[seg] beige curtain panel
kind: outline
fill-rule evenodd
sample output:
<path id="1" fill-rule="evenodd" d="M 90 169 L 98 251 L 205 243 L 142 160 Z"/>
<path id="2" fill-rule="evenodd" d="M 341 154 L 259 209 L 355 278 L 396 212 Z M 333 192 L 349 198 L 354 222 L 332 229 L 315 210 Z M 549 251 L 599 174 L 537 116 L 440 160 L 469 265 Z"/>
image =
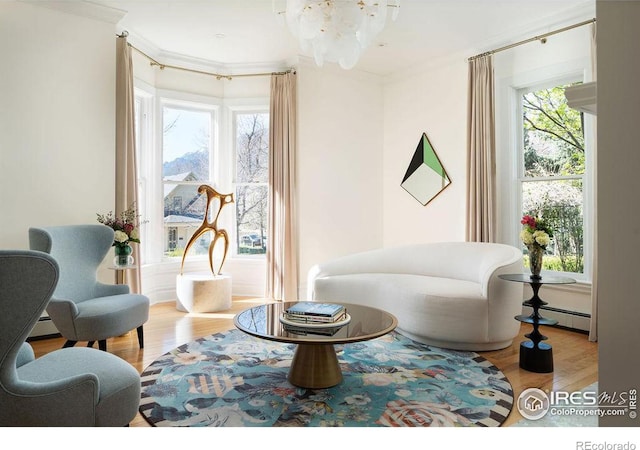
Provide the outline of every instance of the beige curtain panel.
<path id="1" fill-rule="evenodd" d="M 296 113 L 296 74 L 292 72 L 284 74 L 273 74 L 271 80 L 270 117 L 269 203 L 269 223 L 267 247 L 267 276 L 266 297 L 274 300 L 295 301 L 298 297 L 298 277 L 297 268 L 298 260 L 296 218 L 296 130 L 297 126 Z"/>
<path id="2" fill-rule="evenodd" d="M 468 186 L 467 194 L 466 240 L 474 242 L 496 242 L 496 182 L 494 80 L 493 55 L 483 56 L 469 61 L 468 116 L 467 182 Z"/>
<path id="3" fill-rule="evenodd" d="M 131 51 L 125 35 L 117 37 L 116 74 L 116 166 L 115 189 L 115 214 L 118 216 L 133 204 L 137 202 L 137 175 L 135 137 L 135 121 L 133 71 Z M 130 269 L 127 281 L 132 293 L 141 293 L 140 273 L 139 269 Z M 135 264 L 139 266 L 140 256 L 139 245 L 132 245 Z"/>

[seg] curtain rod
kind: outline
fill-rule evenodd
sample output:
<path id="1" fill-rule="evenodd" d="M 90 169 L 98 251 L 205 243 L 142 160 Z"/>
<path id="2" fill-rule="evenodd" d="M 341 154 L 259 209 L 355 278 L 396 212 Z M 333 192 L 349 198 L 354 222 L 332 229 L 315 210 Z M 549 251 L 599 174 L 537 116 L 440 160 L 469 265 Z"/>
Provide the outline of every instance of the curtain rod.
<path id="1" fill-rule="evenodd" d="M 156 66 L 163 70 L 166 68 L 191 72 L 215 77 L 217 80 L 226 79 L 230 81 L 234 78 L 280 75 L 285 74 L 296 71 L 292 69 L 280 72 L 267 72 L 259 73 L 241 74 L 227 75 L 187 68 L 171 65 L 161 63 L 156 60 L 128 42 L 127 45 L 149 60 L 151 66 Z M 115 35 L 120 38 L 126 38 L 128 35 L 128 31 L 124 31 L 120 34 Z"/>
<path id="2" fill-rule="evenodd" d="M 485 52 L 468 58 L 468 61 L 472 61 L 479 58 L 497 53 L 502 51 L 507 50 L 520 45 L 539 40 L 542 43 L 546 43 L 546 37 L 557 34 L 571 29 L 597 22 L 595 18 L 589 20 L 572 25 L 553 31 L 518 42 Z"/>

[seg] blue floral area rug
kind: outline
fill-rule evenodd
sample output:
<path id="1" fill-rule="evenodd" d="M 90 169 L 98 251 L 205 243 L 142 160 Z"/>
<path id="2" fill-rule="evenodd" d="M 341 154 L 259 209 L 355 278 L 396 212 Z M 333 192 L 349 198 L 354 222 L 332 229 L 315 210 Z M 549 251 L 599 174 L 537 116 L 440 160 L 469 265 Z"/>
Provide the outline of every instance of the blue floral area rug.
<path id="1" fill-rule="evenodd" d="M 454 426 L 500 426 L 510 413 L 513 403 L 513 389 L 503 373 L 477 353 L 441 349 L 418 343 L 394 332 L 374 340 L 335 346 L 344 380 L 336 387 L 314 390 L 295 387 L 288 382 L 287 375 L 295 348 L 295 344 L 284 344 L 255 338 L 235 329 L 202 338 L 181 346 L 162 356 L 146 368 L 142 374 L 141 413 L 152 426 L 225 427 L 403 427 Z"/>

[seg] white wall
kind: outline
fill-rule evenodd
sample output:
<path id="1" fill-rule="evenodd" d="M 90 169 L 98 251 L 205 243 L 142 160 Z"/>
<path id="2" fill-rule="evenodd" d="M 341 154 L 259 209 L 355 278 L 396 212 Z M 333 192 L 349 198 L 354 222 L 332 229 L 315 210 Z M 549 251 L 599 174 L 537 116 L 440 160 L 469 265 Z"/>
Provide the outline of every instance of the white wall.
<path id="1" fill-rule="evenodd" d="M 0 224 L 0 248 L 28 248 L 28 227 L 96 222 L 96 213 L 106 213 L 114 208 L 115 84 L 115 25 L 18 2 L 0 2 L 0 100 L 0 202 L 2 209 Z"/>
<path id="2" fill-rule="evenodd" d="M 459 59 L 438 67 L 427 67 L 419 73 L 397 78 L 384 85 L 384 147 L 383 152 L 384 246 L 443 241 L 461 241 L 465 240 L 466 136 L 467 68 L 464 60 Z M 423 206 L 400 186 L 423 132 L 426 134 L 452 182 L 446 189 L 427 205 Z"/>
<path id="3" fill-rule="evenodd" d="M 306 276 L 312 265 L 346 254 L 381 247 L 383 242 L 382 224 L 383 192 L 382 174 L 383 110 L 382 87 L 379 78 L 357 71 L 345 71 L 328 67 L 320 69 L 304 62 L 298 69 L 298 167 L 299 249 L 299 290 L 302 299 L 306 297 Z"/>
<path id="4" fill-rule="evenodd" d="M 597 63 L 598 177 L 598 248 L 599 266 L 597 283 L 599 302 L 599 392 L 618 393 L 640 388 L 638 381 L 640 346 L 640 307 L 637 278 L 640 249 L 640 217 L 638 207 L 640 155 L 636 130 L 640 121 L 640 90 L 637 85 L 640 75 L 639 49 L 640 31 L 637 25 L 640 20 L 640 3 L 624 1 L 597 1 L 598 35 Z M 638 421 L 626 415 L 618 417 L 602 417 L 599 422 L 601 426 L 638 426 Z"/>

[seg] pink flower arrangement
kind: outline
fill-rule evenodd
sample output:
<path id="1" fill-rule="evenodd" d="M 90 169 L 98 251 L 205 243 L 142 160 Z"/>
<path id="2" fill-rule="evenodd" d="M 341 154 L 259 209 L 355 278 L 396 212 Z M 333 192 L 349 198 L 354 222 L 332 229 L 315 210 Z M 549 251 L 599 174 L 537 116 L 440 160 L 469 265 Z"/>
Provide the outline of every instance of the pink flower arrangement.
<path id="1" fill-rule="evenodd" d="M 521 220 L 521 224 L 524 225 L 523 229 L 520 234 L 521 240 L 527 247 L 532 246 L 538 246 L 545 250 L 553 235 L 552 232 L 542 219 L 536 218 L 530 215 L 524 215 Z"/>
<path id="2" fill-rule="evenodd" d="M 138 220 L 139 217 L 133 204 L 131 207 L 121 213 L 119 217 L 115 217 L 112 210 L 107 215 L 97 214 L 97 221 L 115 230 L 113 246 L 123 247 L 132 242 L 140 243 L 138 225 L 139 227 Z"/>

